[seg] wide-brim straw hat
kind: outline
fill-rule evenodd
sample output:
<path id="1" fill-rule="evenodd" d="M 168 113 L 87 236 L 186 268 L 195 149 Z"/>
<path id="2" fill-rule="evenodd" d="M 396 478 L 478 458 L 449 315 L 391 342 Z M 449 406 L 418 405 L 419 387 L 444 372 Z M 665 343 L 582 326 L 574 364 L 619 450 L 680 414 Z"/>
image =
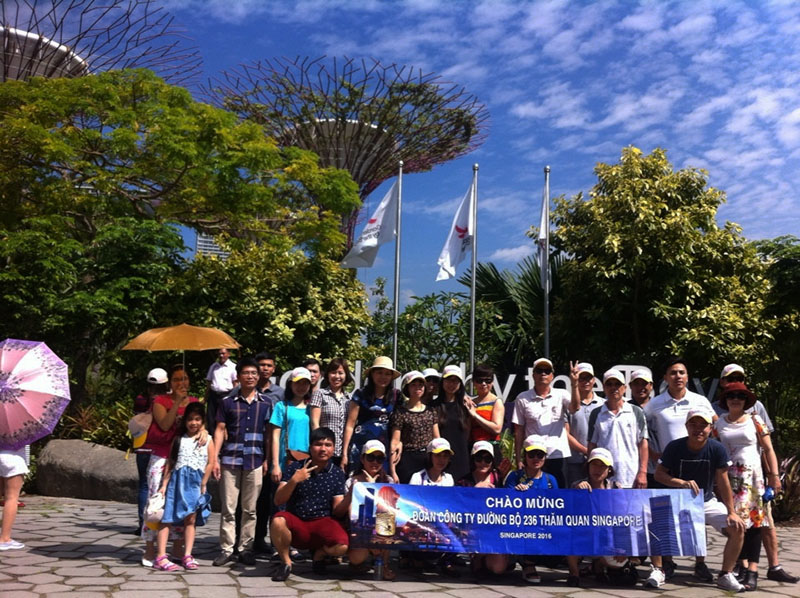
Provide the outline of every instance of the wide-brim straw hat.
<path id="1" fill-rule="evenodd" d="M 393 376 L 392 378 L 393 380 L 399 377 L 402 374 L 394 368 L 392 359 L 386 356 L 380 356 L 374 359 L 374 362 L 366 371 L 364 376 L 369 377 L 373 369 L 386 369 L 392 372 Z"/>

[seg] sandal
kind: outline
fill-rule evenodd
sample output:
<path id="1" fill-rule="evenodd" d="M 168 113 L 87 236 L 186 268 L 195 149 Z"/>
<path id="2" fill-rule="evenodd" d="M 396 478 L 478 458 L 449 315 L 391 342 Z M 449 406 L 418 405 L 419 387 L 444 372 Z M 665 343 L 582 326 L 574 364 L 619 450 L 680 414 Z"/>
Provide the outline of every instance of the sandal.
<path id="1" fill-rule="evenodd" d="M 160 571 L 173 572 L 177 571 L 181 568 L 169 560 L 169 559 L 166 555 L 162 555 L 157 557 L 153 563 L 153 568 Z"/>
<path id="2" fill-rule="evenodd" d="M 382 577 L 384 581 L 394 581 L 397 575 L 395 571 L 388 567 L 388 565 L 384 565 Z"/>
<path id="3" fill-rule="evenodd" d="M 530 565 L 526 565 L 523 569 L 523 579 L 527 582 L 531 584 L 541 584 L 541 578 L 536 569 L 535 565 Z"/>
<path id="4" fill-rule="evenodd" d="M 185 555 L 182 559 L 182 565 L 185 570 L 197 570 L 199 565 L 192 555 Z"/>

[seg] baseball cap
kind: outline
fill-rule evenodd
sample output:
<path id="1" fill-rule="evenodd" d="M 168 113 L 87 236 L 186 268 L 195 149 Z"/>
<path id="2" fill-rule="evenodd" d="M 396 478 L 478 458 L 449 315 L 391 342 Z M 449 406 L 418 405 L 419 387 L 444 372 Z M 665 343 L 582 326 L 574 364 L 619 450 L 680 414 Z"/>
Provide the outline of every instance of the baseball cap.
<path id="1" fill-rule="evenodd" d="M 425 368 L 422 372 L 422 374 L 424 378 L 435 377 L 440 378 L 441 376 L 437 369 L 431 368 Z"/>
<path id="2" fill-rule="evenodd" d="M 368 441 L 362 446 L 361 455 L 371 454 L 377 452 L 385 455 L 386 453 L 385 445 L 380 441 L 376 439 L 373 439 Z"/>
<path id="3" fill-rule="evenodd" d="M 587 460 L 589 463 L 593 460 L 598 460 L 610 467 L 613 466 L 613 458 L 609 450 L 601 447 L 595 447 L 591 452 Z"/>
<path id="4" fill-rule="evenodd" d="M 455 365 L 448 365 L 443 369 L 442 377 L 445 378 L 453 376 L 458 377 L 463 383 L 463 376 L 460 367 Z"/>
<path id="5" fill-rule="evenodd" d="M 290 377 L 290 381 L 294 382 L 305 379 L 311 382 L 311 373 L 307 368 L 303 367 L 297 367 L 292 370 Z"/>
<path id="6" fill-rule="evenodd" d="M 733 363 L 724 366 L 719 378 L 725 378 L 735 373 L 740 373 L 744 376 L 745 374 L 744 369 L 740 365 Z"/>
<path id="7" fill-rule="evenodd" d="M 416 370 L 412 370 L 403 375 L 401 382 L 401 388 L 405 388 L 408 384 L 414 380 L 418 379 L 424 382 L 425 378 L 422 372 Z"/>
<path id="8" fill-rule="evenodd" d="M 646 368 L 641 368 L 633 371 L 630 380 L 633 381 L 639 379 L 643 380 L 649 383 L 653 383 L 652 375 L 651 371 Z"/>
<path id="9" fill-rule="evenodd" d="M 594 376 L 594 372 L 592 364 L 585 362 L 581 362 L 576 366 L 579 374 L 584 373 L 588 373 Z"/>
<path id="10" fill-rule="evenodd" d="M 164 369 L 160 368 L 154 368 L 148 373 L 147 378 L 147 382 L 150 384 L 166 384 L 168 381 L 168 374 Z"/>
<path id="11" fill-rule="evenodd" d="M 530 435 L 524 440 L 523 447 L 526 452 L 535 450 L 539 450 L 547 453 L 547 449 L 545 440 L 542 436 L 538 435 Z"/>
<path id="12" fill-rule="evenodd" d="M 542 365 L 546 365 L 550 367 L 551 369 L 555 369 L 554 368 L 552 361 L 546 358 L 539 358 L 534 361 L 533 366 L 534 370 L 537 366 Z"/>
<path id="13" fill-rule="evenodd" d="M 604 383 L 612 379 L 619 381 L 623 385 L 626 383 L 624 375 L 618 370 L 613 368 L 606 371 L 603 376 L 603 381 Z"/>
<path id="14" fill-rule="evenodd" d="M 426 448 L 426 453 L 432 453 L 436 454 L 441 453 L 446 451 L 453 454 L 450 444 L 446 439 L 441 437 L 439 438 L 435 438 L 429 442 Z"/>
<path id="15" fill-rule="evenodd" d="M 708 424 L 712 423 L 713 419 L 714 413 L 706 409 L 691 409 L 687 414 L 685 422 L 687 422 L 695 417 L 700 417 L 704 419 Z"/>
<path id="16" fill-rule="evenodd" d="M 479 452 L 484 451 L 494 455 L 494 447 L 490 442 L 486 441 L 476 441 L 471 450 L 471 455 L 475 455 Z"/>

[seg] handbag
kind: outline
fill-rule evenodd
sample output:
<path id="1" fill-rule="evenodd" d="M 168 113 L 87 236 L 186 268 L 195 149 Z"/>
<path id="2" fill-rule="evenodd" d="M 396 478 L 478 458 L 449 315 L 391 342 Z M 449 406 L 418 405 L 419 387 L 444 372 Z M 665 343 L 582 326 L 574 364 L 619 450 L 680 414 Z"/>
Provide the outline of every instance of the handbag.
<path id="1" fill-rule="evenodd" d="M 163 494 L 158 492 L 149 497 L 145 509 L 144 518 L 147 523 L 160 523 L 164 514 L 165 498 Z"/>
<path id="2" fill-rule="evenodd" d="M 128 429 L 133 440 L 133 449 L 139 449 L 146 443 L 149 430 L 153 422 L 153 417 L 151 411 L 134 415 L 128 422 Z"/>

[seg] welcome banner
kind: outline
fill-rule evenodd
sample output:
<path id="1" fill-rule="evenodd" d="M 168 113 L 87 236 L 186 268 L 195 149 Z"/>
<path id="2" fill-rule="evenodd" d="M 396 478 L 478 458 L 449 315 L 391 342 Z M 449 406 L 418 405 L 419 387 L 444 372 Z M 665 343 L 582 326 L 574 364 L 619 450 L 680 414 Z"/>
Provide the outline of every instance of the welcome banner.
<path id="1" fill-rule="evenodd" d="M 350 538 L 352 547 L 425 550 L 461 553 L 482 553 L 603 556 L 671 555 L 676 556 L 706 556 L 706 547 L 703 496 L 693 497 L 690 490 L 553 490 L 520 492 L 514 489 L 447 488 L 442 487 L 359 483 L 354 486 L 350 515 Z"/>

